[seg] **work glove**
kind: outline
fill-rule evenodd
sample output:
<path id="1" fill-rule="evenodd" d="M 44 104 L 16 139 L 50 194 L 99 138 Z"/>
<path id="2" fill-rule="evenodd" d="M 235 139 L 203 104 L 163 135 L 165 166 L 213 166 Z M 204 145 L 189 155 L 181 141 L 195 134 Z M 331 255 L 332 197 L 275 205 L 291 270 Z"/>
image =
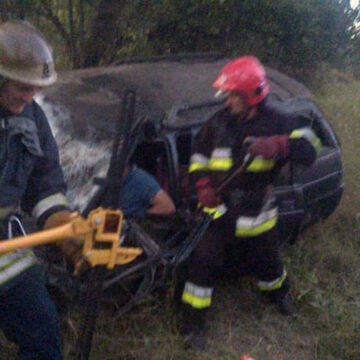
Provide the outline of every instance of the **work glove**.
<path id="1" fill-rule="evenodd" d="M 210 177 L 206 176 L 196 181 L 195 186 L 196 191 L 199 201 L 202 205 L 206 207 L 213 208 L 222 203 L 222 200 L 220 196 L 216 195 L 216 192 L 213 184 Z"/>
<path id="2" fill-rule="evenodd" d="M 75 264 L 81 259 L 81 253 L 83 245 L 84 239 L 81 237 L 74 237 L 59 241 L 56 243 L 63 253 L 68 260 Z M 71 221 L 71 212 L 67 210 L 63 210 L 55 213 L 50 216 L 45 222 L 44 226 L 44 230 L 46 230 L 63 225 Z"/>
<path id="3" fill-rule="evenodd" d="M 289 153 L 289 135 L 273 135 L 275 136 L 263 137 L 258 137 L 250 144 L 248 148 L 248 152 L 252 155 L 259 155 L 266 159 L 284 158 L 288 157 Z"/>

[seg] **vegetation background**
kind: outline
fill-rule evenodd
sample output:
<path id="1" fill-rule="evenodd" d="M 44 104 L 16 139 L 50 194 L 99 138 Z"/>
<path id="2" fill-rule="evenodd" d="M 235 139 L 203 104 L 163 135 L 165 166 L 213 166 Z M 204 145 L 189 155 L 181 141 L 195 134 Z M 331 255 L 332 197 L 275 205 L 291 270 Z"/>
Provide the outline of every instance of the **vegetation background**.
<path id="1" fill-rule="evenodd" d="M 358 25 L 360 5 L 344 0 L 141 0 L 2 0 L 0 4 L 0 20 L 15 19 L 26 19 L 42 30 L 54 47 L 58 68 L 63 70 L 104 65 L 131 56 L 154 56 L 178 53 L 220 51 L 230 56 L 251 53 L 257 55 L 264 63 L 295 77 L 310 87 L 316 100 L 334 128 L 342 144 L 346 188 L 341 204 L 330 218 L 314 226 L 301 236 L 297 243 L 286 250 L 284 255 L 290 271 L 295 297 L 302 315 L 296 320 L 286 320 L 273 309 L 264 308 L 258 301 L 249 281 L 245 279 L 223 282 L 215 296 L 214 307 L 210 313 L 210 339 L 208 349 L 202 353 L 185 352 L 177 331 L 170 300 L 163 294 L 155 294 L 116 322 L 103 313 L 94 341 L 93 359 L 152 359 L 156 360 L 183 359 L 240 359 L 242 353 L 249 353 L 257 360 L 360 360 L 360 174 L 359 170 L 360 148 L 360 83 L 359 79 L 360 35 Z M 64 322 L 66 358 L 70 358 L 69 347 L 73 333 Z M 14 346 L 6 345 L 0 351 L 1 358 L 13 359 L 15 351 Z"/>
<path id="2" fill-rule="evenodd" d="M 360 57 L 358 20 L 360 7 L 355 0 L 156 0 L 2 0 L 0 4 L 0 20 L 15 19 L 25 19 L 31 22 L 45 33 L 54 47 L 58 67 L 70 69 L 108 64 L 117 59 L 129 56 L 149 56 L 179 53 L 214 51 L 220 51 L 228 55 L 238 55 L 242 53 L 254 53 L 265 63 L 279 69 L 298 74 L 309 73 L 313 76 L 314 70 L 327 64 L 332 67 L 352 69 L 356 68 Z"/>

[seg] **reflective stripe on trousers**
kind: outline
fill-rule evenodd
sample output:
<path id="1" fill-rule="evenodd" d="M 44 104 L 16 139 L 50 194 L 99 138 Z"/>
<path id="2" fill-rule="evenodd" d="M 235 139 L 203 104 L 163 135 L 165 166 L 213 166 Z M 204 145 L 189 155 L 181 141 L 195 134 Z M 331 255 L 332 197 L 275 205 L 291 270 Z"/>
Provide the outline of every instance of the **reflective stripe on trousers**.
<path id="1" fill-rule="evenodd" d="M 187 304 L 197 309 L 202 309 L 210 307 L 212 298 L 213 288 L 211 287 L 205 287 L 199 286 L 191 282 L 187 281 L 184 288 L 182 296 L 182 301 Z"/>
<path id="2" fill-rule="evenodd" d="M 284 269 L 282 275 L 274 280 L 270 281 L 258 281 L 258 283 L 257 284 L 260 291 L 272 291 L 277 290 L 281 288 L 287 276 L 287 272 L 285 268 Z"/>
<path id="3" fill-rule="evenodd" d="M 271 209 L 260 212 L 260 214 L 254 217 L 246 216 L 241 216 L 237 219 L 236 224 L 235 237 L 254 237 L 259 235 L 270 230 L 275 227 L 278 219 L 278 211 L 277 207 Z"/>

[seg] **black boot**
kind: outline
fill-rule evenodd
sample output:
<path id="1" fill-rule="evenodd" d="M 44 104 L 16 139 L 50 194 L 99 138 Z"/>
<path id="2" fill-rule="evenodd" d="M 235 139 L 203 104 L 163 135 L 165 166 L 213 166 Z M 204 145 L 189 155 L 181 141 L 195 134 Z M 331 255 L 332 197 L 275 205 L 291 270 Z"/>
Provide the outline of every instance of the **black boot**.
<path id="1" fill-rule="evenodd" d="M 198 310 L 191 307 L 187 305 L 184 305 L 183 318 L 182 327 L 181 325 L 180 334 L 184 337 L 185 347 L 187 349 L 200 350 L 204 350 L 206 346 L 206 339 L 205 318 L 206 310 Z"/>
<path id="2" fill-rule="evenodd" d="M 266 297 L 268 301 L 276 305 L 280 313 L 286 316 L 295 317 L 297 316 L 297 309 L 291 296 L 290 291 L 290 285 L 287 277 L 280 288 L 275 290 L 269 291 L 262 291 L 262 295 Z"/>

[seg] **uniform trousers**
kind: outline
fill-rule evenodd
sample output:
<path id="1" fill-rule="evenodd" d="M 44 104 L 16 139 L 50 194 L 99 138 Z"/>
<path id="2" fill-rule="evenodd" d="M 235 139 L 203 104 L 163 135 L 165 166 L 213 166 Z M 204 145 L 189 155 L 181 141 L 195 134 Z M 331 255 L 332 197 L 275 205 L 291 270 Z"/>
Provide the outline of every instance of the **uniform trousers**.
<path id="1" fill-rule="evenodd" d="M 0 289 L 0 328 L 8 339 L 19 346 L 19 358 L 22 360 L 62 360 L 60 329 L 58 317 L 55 307 L 49 296 L 42 276 L 37 266 L 33 266 L 8 283 Z"/>
<path id="2" fill-rule="evenodd" d="M 281 258 L 280 253 L 278 233 L 275 227 L 265 232 L 253 237 L 236 237 L 235 232 L 236 214 L 229 213 L 212 222 L 205 234 L 199 242 L 190 259 L 187 268 L 186 281 L 204 288 L 211 288 L 215 287 L 216 275 L 220 270 L 236 273 L 240 269 L 248 274 L 253 276 L 261 283 L 269 284 L 280 279 L 280 285 L 272 289 L 270 286 L 268 291 L 261 292 L 266 295 L 274 302 L 283 297 L 289 290 L 289 285 Z"/>

